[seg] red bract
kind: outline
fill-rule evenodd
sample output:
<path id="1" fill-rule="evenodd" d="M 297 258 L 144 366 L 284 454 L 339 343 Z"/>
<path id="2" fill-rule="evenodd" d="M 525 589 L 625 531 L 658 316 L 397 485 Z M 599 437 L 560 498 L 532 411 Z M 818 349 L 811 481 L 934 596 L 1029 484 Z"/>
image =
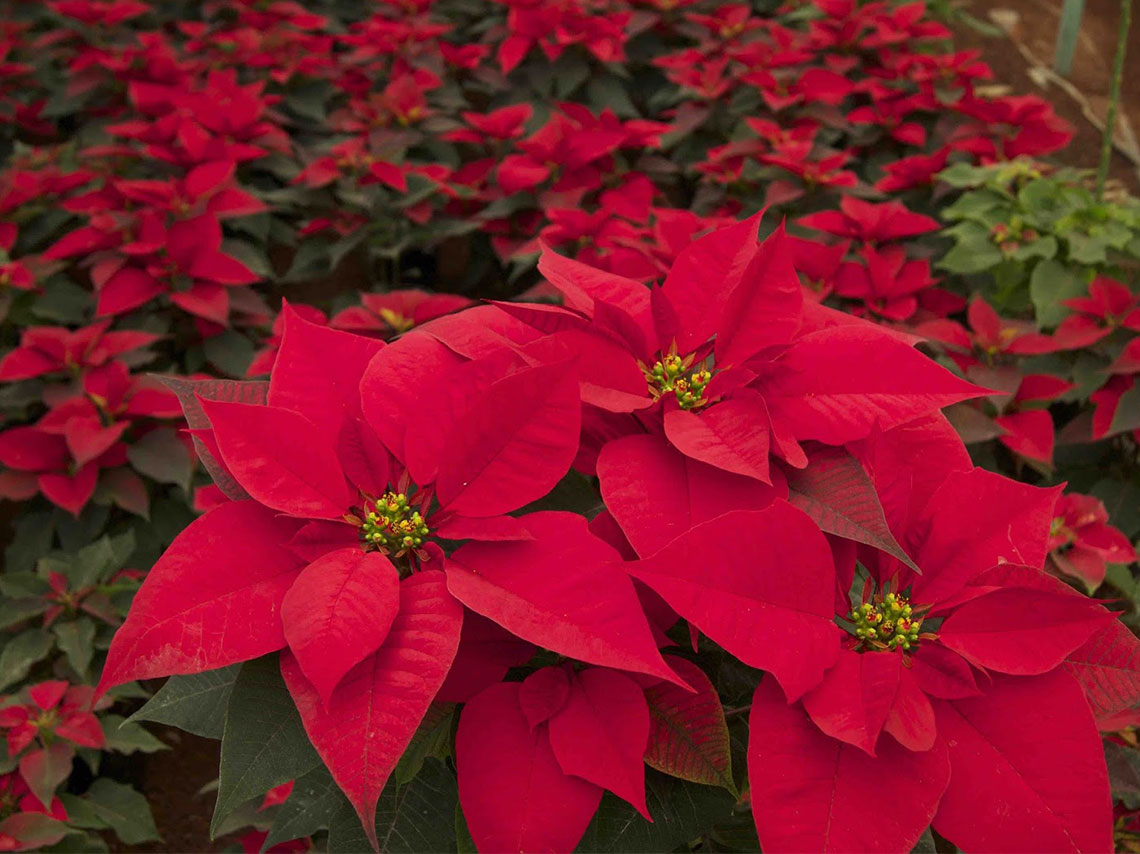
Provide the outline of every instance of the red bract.
<path id="1" fill-rule="evenodd" d="M 30 327 L 22 333 L 20 345 L 0 359 L 0 381 L 21 380 L 58 372 L 80 374 L 88 369 L 100 367 L 112 359 L 154 343 L 160 336 L 145 332 L 129 331 L 108 331 L 111 324 L 109 319 L 72 331 L 64 327 Z"/>
<path id="2" fill-rule="evenodd" d="M 585 432 L 579 464 L 589 466 L 591 448 L 624 434 L 662 433 L 675 448 L 694 460 L 766 483 L 773 483 L 769 453 L 799 469 L 808 463 L 800 442 L 810 439 L 837 445 L 866 436 L 876 424 L 884 430 L 949 403 L 976 395 L 981 390 L 957 379 L 879 327 L 804 302 L 782 227 L 758 247 L 754 218 L 704 236 L 682 249 L 661 287 L 650 290 L 635 281 L 608 274 L 548 252 L 540 261 L 540 269 L 565 298 L 565 309 L 502 305 L 502 309 L 545 329 L 556 330 L 540 344 L 579 354 Z M 608 474 L 602 471 L 603 492 Z"/>
<path id="3" fill-rule="evenodd" d="M 527 364 L 506 349 L 467 361 L 424 332 L 409 333 L 393 345 L 313 325 L 288 311 L 280 349 L 269 384 L 202 384 L 184 400 L 195 436 L 202 442 L 219 485 L 238 500 L 215 507 L 186 529 L 151 570 L 109 652 L 100 689 L 140 677 L 214 669 L 283 649 L 282 671 L 312 741 L 370 832 L 380 790 L 455 662 L 467 661 L 461 636 L 465 606 L 522 639 L 584 661 L 677 679 L 661 659 L 629 578 L 611 567 L 618 553 L 589 533 L 582 518 L 552 511 L 513 517 L 502 515 L 544 495 L 567 470 L 576 447 L 580 406 L 573 364 L 563 360 Z M 483 665 L 484 685 L 502 677 L 510 663 L 499 655 Z M 472 541 L 446 554 L 435 538 Z"/>
<path id="4" fill-rule="evenodd" d="M 1138 560 L 1133 546 L 1121 531 L 1109 524 L 1109 515 L 1103 503 L 1093 496 L 1071 493 L 1062 496 L 1058 502 L 1050 533 L 1050 568 L 1059 573 L 1080 579 L 1093 590 L 1104 580 L 1107 563 L 1128 564 Z"/>
<path id="5" fill-rule="evenodd" d="M 901 472 L 888 454 L 871 451 L 871 466 L 892 523 L 907 517 L 910 535 L 899 536 L 924 572 L 921 577 L 891 561 L 872 560 L 862 600 L 844 617 L 849 634 L 837 662 L 797 710 L 767 683 L 757 690 L 751 717 L 750 774 L 757 827 L 764 849 L 891 850 L 908 848 L 927 824 L 966 849 L 1006 850 L 1026 843 L 1043 850 L 1107 849 L 1109 797 L 1096 729 L 1079 685 L 1059 666 L 1113 621 L 1115 616 L 1040 572 L 1056 493 L 1023 486 L 980 470 L 953 472 L 939 486 L 900 491 L 895 484 Z M 866 801 L 865 778 L 914 782 L 888 801 Z M 860 805 L 878 817 L 872 834 L 862 819 Z M 909 507 L 926 495 L 926 510 L 917 515 Z M 1010 814 L 1024 817 L 1014 826 L 1008 822 Z"/>
<path id="6" fill-rule="evenodd" d="M 368 334 L 375 334 L 385 338 L 400 334 L 434 319 L 472 305 L 472 300 L 462 296 L 447 294 L 433 294 L 419 289 L 400 289 L 385 293 L 360 295 L 361 306 L 347 308 L 336 314 L 330 321 L 330 326 L 347 331 Z"/>
<path id="7" fill-rule="evenodd" d="M 895 201 L 876 204 L 865 202 L 853 196 L 844 196 L 840 203 L 840 211 L 826 211 L 799 218 L 797 224 L 841 237 L 872 244 L 896 241 L 937 230 L 942 226 L 936 221 L 929 217 L 909 211 L 902 203 Z"/>

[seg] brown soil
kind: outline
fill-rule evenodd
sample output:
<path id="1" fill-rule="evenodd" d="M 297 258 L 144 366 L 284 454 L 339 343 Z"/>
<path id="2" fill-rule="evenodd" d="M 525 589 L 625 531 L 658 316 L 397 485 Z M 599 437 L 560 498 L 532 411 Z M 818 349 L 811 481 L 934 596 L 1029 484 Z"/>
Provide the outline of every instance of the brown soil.
<path id="1" fill-rule="evenodd" d="M 1058 113 L 1076 127 L 1077 135 L 1070 147 L 1059 155 L 1060 160 L 1074 166 L 1095 168 L 1099 161 L 1103 126 L 1106 114 L 1119 27 L 1120 0 L 1087 0 L 1069 83 L 1078 91 L 1074 95 L 1052 74 L 1052 62 L 1063 0 L 957 0 L 956 6 L 980 19 L 1007 29 L 1008 37 L 982 35 L 966 25 L 955 26 L 955 43 L 961 48 L 981 50 L 984 59 L 994 70 L 994 83 L 1008 87 L 1013 94 L 1038 93 L 1052 101 Z M 1135 194 L 1140 194 L 1140 152 L 1136 142 L 1140 135 L 1140 2 L 1133 9 L 1116 140 L 1124 147 L 1133 149 L 1135 161 L 1115 150 L 1109 174 Z M 1101 124 L 1097 127 L 1087 113 Z"/>
<path id="2" fill-rule="evenodd" d="M 212 792 L 200 793 L 201 789 L 216 779 L 218 774 L 220 742 L 195 736 L 173 728 L 155 729 L 155 734 L 173 749 L 146 756 L 140 788 L 150 804 L 162 841 L 127 847 L 111 839 L 111 851 L 116 852 L 163 852 L 170 854 L 197 854 L 223 851 L 235 841 L 230 836 L 211 842 L 209 833 L 214 797 Z"/>

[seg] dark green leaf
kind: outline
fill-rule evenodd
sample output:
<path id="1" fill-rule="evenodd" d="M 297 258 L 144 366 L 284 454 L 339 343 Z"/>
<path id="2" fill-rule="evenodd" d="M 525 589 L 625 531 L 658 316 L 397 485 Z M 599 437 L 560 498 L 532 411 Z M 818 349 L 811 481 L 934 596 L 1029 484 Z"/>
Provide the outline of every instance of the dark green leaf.
<path id="1" fill-rule="evenodd" d="M 1062 300 L 1086 294 L 1087 286 L 1083 279 L 1065 265 L 1055 260 L 1045 260 L 1036 265 L 1031 275 L 1029 290 L 1038 325 L 1044 328 L 1053 328 L 1072 312 L 1061 303 Z"/>
<path id="2" fill-rule="evenodd" d="M 151 721 L 170 725 L 199 736 L 220 740 L 223 736 L 227 708 L 234 685 L 241 668 L 240 664 L 216 670 L 190 675 L 172 676 L 146 704 L 131 716 L 130 721 Z"/>
<path id="3" fill-rule="evenodd" d="M 273 787 L 298 778 L 321 763 L 305 732 L 298 712 L 281 676 L 277 656 L 271 655 L 242 665 L 230 696 L 222 742 L 218 795 L 211 827 L 212 834 L 224 818 L 245 801 L 263 794 Z"/>
<path id="4" fill-rule="evenodd" d="M 104 778 L 99 778 L 93 783 L 86 796 L 98 817 L 108 824 L 125 844 L 133 845 L 160 839 L 149 805 L 144 796 L 129 786 Z"/>
<path id="5" fill-rule="evenodd" d="M 93 653 L 96 628 L 94 621 L 84 615 L 74 620 L 52 624 L 52 630 L 56 636 L 59 649 L 63 651 L 70 665 L 82 679 L 86 679 Z"/>
<path id="6" fill-rule="evenodd" d="M 391 779 L 381 794 L 377 809 L 376 829 L 381 851 L 390 854 L 413 854 L 448 851 L 455 847 L 455 826 L 454 817 L 458 796 L 456 776 L 440 761 L 432 759 L 425 762 L 422 773 L 406 786 L 399 786 Z M 355 812 L 345 799 L 329 827 L 329 852 L 358 852 L 369 851 L 370 846 Z"/>
<path id="7" fill-rule="evenodd" d="M 103 717 L 101 721 L 106 739 L 106 746 L 108 750 L 124 754 L 131 754 L 137 752 L 152 753 L 170 748 L 135 721 L 129 721 L 118 715 L 110 714 Z"/>
<path id="8" fill-rule="evenodd" d="M 646 822 L 631 805 L 607 792 L 604 796 L 597 813 L 587 829 L 577 849 L 586 852 L 624 852 L 631 854 L 671 851 L 679 845 L 701 835 L 731 814 L 735 799 L 722 788 L 690 783 L 647 769 L 647 806 L 655 822 Z"/>
<path id="9" fill-rule="evenodd" d="M 55 637 L 44 629 L 30 629 L 5 642 L 0 655 L 0 692 L 26 677 L 33 666 L 47 656 L 54 645 Z"/>
<path id="10" fill-rule="evenodd" d="M 188 494 L 195 467 L 195 461 L 187 447 L 179 440 L 177 431 L 172 428 L 159 428 L 148 433 L 129 447 L 127 453 L 128 459 L 137 472 L 161 483 L 171 483 L 179 486 Z"/>
<path id="11" fill-rule="evenodd" d="M 328 827 L 333 816 L 346 801 L 326 768 L 322 764 L 297 780 L 289 797 L 276 812 L 273 824 L 263 845 L 262 851 L 276 844 L 308 836 Z"/>

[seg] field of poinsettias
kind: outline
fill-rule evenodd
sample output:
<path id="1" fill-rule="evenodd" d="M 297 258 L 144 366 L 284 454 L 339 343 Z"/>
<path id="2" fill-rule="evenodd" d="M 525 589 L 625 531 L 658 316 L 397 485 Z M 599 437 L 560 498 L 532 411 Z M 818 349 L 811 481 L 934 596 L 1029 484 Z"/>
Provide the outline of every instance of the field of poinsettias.
<path id="1" fill-rule="evenodd" d="M 0 599 L 0 851 L 167 850 L 137 780 L 170 727 L 222 742 L 216 786 L 187 811 L 214 802 L 210 832 L 231 850 L 363 852 L 1140 851 L 1140 599 L 1134 547 L 1140 526 L 1140 202 L 1061 165 L 1073 130 L 1039 96 L 996 95 L 988 66 L 954 47 L 937 3 L 834 0 L 0 0 Z"/>

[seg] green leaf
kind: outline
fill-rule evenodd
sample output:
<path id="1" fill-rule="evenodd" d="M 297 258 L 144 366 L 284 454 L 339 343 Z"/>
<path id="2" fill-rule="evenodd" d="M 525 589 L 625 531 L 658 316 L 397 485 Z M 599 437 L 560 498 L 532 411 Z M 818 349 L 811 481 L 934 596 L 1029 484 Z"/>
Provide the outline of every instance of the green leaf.
<path id="1" fill-rule="evenodd" d="M 37 598 L 26 598 L 8 599 L 0 599 L 0 630 L 7 629 L 25 620 L 43 613 L 49 607 L 44 600 Z"/>
<path id="2" fill-rule="evenodd" d="M 234 330 L 226 330 L 207 339 L 202 345 L 206 358 L 226 375 L 234 377 L 244 377 L 253 359 L 255 350 L 252 341 L 244 335 Z"/>
<path id="3" fill-rule="evenodd" d="M 451 755 L 452 748 L 451 741 L 454 716 L 454 704 L 433 702 L 392 773 L 398 785 L 409 783 L 420 773 L 426 759 L 430 757 L 442 760 Z"/>
<path id="4" fill-rule="evenodd" d="M 147 703 L 130 717 L 130 721 L 150 721 L 170 725 L 199 736 L 220 740 L 223 736 L 227 709 L 235 682 L 242 665 L 238 665 L 191 675 L 172 676 Z"/>
<path id="5" fill-rule="evenodd" d="M 1123 481 L 1105 477 L 1093 485 L 1089 492 L 1104 503 L 1108 511 L 1111 523 L 1132 540 L 1140 533 L 1140 486 L 1131 481 Z"/>
<path id="6" fill-rule="evenodd" d="M 1075 262 L 1091 266 L 1105 263 L 1107 259 L 1107 252 L 1108 244 L 1106 240 L 1077 232 L 1073 232 L 1066 235 L 1069 259 Z"/>
<path id="7" fill-rule="evenodd" d="M 128 459 L 133 467 L 141 474 L 161 483 L 170 483 L 180 486 L 188 495 L 195 467 L 195 461 L 187 447 L 179 440 L 177 431 L 172 428 L 159 428 L 148 433 L 129 447 L 127 453 Z"/>
<path id="8" fill-rule="evenodd" d="M 54 535 L 53 514 L 46 512 L 24 515 L 14 522 L 14 534 L 11 542 L 6 549 L 4 570 L 8 573 L 33 570 L 39 558 L 52 549 Z"/>
<path id="9" fill-rule="evenodd" d="M 574 471 L 570 472 L 562 478 L 547 495 L 512 513 L 519 516 L 543 510 L 567 510 L 591 519 L 605 508 L 598 489 L 593 479 Z"/>
<path id="10" fill-rule="evenodd" d="M 340 808 L 345 799 L 326 768 L 322 764 L 297 780 L 288 798 L 276 812 L 273 824 L 262 847 L 262 851 L 276 844 L 308 836 L 328 827 L 333 816 Z"/>
<path id="11" fill-rule="evenodd" d="M 133 721 L 129 721 L 118 715 L 110 714 L 103 717 L 101 721 L 105 736 L 107 749 L 121 754 L 131 754 L 137 752 L 152 753 L 170 748 L 158 739 L 139 724 Z"/>
<path id="12" fill-rule="evenodd" d="M 72 570 L 69 576 L 75 587 L 84 587 L 93 586 L 124 567 L 136 547 L 133 532 L 129 532 L 112 538 L 105 536 L 82 548 L 76 554 Z"/>
<path id="13" fill-rule="evenodd" d="M 998 265 L 1004 257 L 1000 249 L 986 236 L 974 236 L 961 240 L 938 262 L 937 266 L 949 272 L 963 275 L 979 273 Z"/>
<path id="14" fill-rule="evenodd" d="M 433 759 L 425 762 L 423 770 L 411 783 L 400 787 L 391 779 L 381 794 L 377 808 L 376 829 L 381 851 L 390 854 L 415 854 L 453 850 L 456 844 L 454 814 L 458 800 L 456 776 L 441 762 Z M 329 853 L 369 851 L 370 846 L 356 813 L 345 798 L 329 827 Z"/>
<path id="15" fill-rule="evenodd" d="M 964 194 L 954 203 L 940 210 L 939 214 L 943 219 L 948 220 L 977 218 L 999 207 L 1009 204 L 1009 199 L 993 191 L 984 189 Z"/>
<path id="16" fill-rule="evenodd" d="M 736 800 L 723 789 L 686 782 L 647 769 L 647 805 L 654 822 L 647 822 L 631 805 L 607 792 L 576 850 L 586 852 L 622 852 L 636 854 L 669 851 L 703 834 L 719 822 L 731 815 Z"/>
<path id="17" fill-rule="evenodd" d="M 280 674 L 277 655 L 270 655 L 242 665 L 230 696 L 222 741 L 218 796 L 211 825 L 212 834 L 224 818 L 245 801 L 265 793 L 273 787 L 300 777 L 320 764 L 320 759 L 305 733 L 300 716 Z"/>
<path id="18" fill-rule="evenodd" d="M 1043 260 L 1035 266 L 1030 278 L 1029 292 L 1035 311 L 1036 321 L 1041 328 L 1053 328 L 1072 312 L 1061 303 L 1062 300 L 1084 295 L 1088 289 L 1083 279 L 1067 266 L 1055 260 Z"/>
<path id="19" fill-rule="evenodd" d="M 52 624 L 52 630 L 56 636 L 59 649 L 63 651 L 70 665 L 82 679 L 86 679 L 93 654 L 96 629 L 94 621 L 84 615 L 74 620 Z"/>
<path id="20" fill-rule="evenodd" d="M 471 836 L 469 828 L 462 810 L 461 805 L 457 803 L 455 813 L 455 826 L 456 834 L 457 854 L 478 854 L 478 850 Z"/>
<path id="21" fill-rule="evenodd" d="M 93 783 L 86 796 L 96 814 L 114 830 L 122 842 L 132 845 L 161 839 L 154 822 L 150 807 L 143 795 L 129 786 L 106 778 L 99 778 Z"/>
<path id="22" fill-rule="evenodd" d="M 1045 236 L 1023 243 L 1009 256 L 1018 261 L 1026 261 L 1034 258 L 1051 259 L 1057 254 L 1057 240 L 1051 236 Z"/>
<path id="23" fill-rule="evenodd" d="M 90 802 L 76 795 L 65 792 L 59 795 L 68 815 L 68 825 L 84 829 L 105 829 L 109 826 L 99 815 Z"/>
<path id="24" fill-rule="evenodd" d="M 46 657 L 55 644 L 55 637 L 44 629 L 30 629 L 5 642 L 3 649 L 0 653 L 0 691 L 27 677 L 32 667 Z"/>

